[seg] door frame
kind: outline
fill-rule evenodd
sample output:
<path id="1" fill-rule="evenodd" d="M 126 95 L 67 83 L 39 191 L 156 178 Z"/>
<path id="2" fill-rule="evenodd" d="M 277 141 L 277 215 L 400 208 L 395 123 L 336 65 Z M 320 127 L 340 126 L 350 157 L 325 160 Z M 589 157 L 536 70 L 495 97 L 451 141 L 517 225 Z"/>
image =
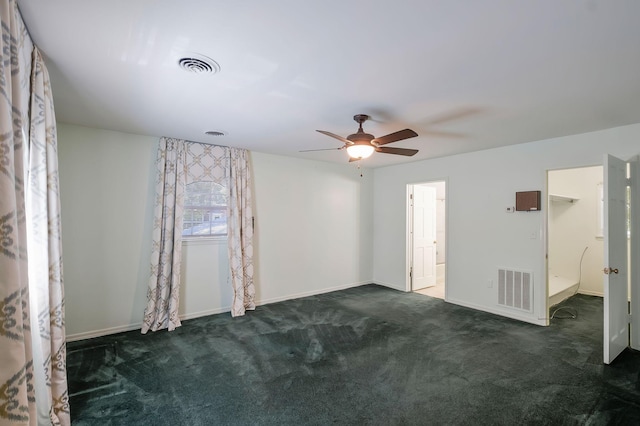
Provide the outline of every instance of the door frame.
<path id="1" fill-rule="evenodd" d="M 413 242 L 412 234 L 413 218 L 413 212 L 411 196 L 415 185 L 422 185 L 443 182 L 445 190 L 445 271 L 445 281 L 444 285 L 445 294 L 444 301 L 448 300 L 448 287 L 447 282 L 449 278 L 449 223 L 449 197 L 449 183 L 448 178 L 435 178 L 407 184 L 406 187 L 406 225 L 405 236 L 406 242 L 405 265 L 405 291 L 412 292 L 411 274 Z"/>
<path id="2" fill-rule="evenodd" d="M 631 279 L 630 292 L 630 309 L 631 315 L 630 348 L 640 351 L 640 262 L 633 262 L 633 259 L 638 260 L 640 257 L 640 156 L 635 156 L 626 161 L 630 164 L 630 179 L 631 189 L 630 193 L 631 199 L 631 217 L 630 221 L 631 231 L 631 238 L 629 250 L 630 254 L 629 264 L 630 268 L 629 273 Z"/>
<path id="3" fill-rule="evenodd" d="M 640 156 L 635 156 L 624 161 L 631 163 L 630 173 L 631 193 L 631 225 L 630 260 L 639 258 L 640 254 Z M 630 310 L 631 314 L 630 327 L 630 340 L 629 345 L 632 349 L 640 350 L 640 265 L 634 267 L 635 262 L 631 261 L 628 263 L 631 282 L 630 289 Z M 548 286 L 548 256 L 549 252 L 548 245 L 549 221 L 548 223 L 548 213 L 544 217 L 544 269 L 545 274 L 544 287 L 544 296 L 546 325 L 549 325 Z M 549 176 L 549 171 L 596 166 L 602 166 L 604 175 L 604 160 L 601 163 L 589 165 L 577 165 L 561 167 L 546 170 L 545 177 L 545 189 L 546 195 L 544 204 L 548 212 L 549 206 L 548 194 Z"/>
<path id="4" fill-rule="evenodd" d="M 550 315 L 549 310 L 551 307 L 549 304 L 549 252 L 550 228 L 549 218 L 551 207 L 549 196 L 549 180 L 550 172 L 554 172 L 566 170 L 584 169 L 588 168 L 601 167 L 603 175 L 602 176 L 604 179 L 604 167 L 602 162 L 598 164 L 594 164 L 580 165 L 561 167 L 546 170 L 545 175 L 545 195 L 543 205 L 545 212 L 543 216 L 543 228 L 545 231 L 543 237 L 544 257 L 543 255 L 544 265 L 544 291 L 541 293 L 544 294 L 545 314 L 545 325 L 550 326 Z M 604 298 L 604 287 L 602 297 Z"/>

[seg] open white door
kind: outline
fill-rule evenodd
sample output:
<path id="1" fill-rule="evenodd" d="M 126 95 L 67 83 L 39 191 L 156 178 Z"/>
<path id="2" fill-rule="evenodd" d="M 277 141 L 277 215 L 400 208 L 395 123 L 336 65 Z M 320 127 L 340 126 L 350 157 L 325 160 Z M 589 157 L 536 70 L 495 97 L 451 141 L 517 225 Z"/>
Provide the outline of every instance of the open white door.
<path id="1" fill-rule="evenodd" d="M 604 161 L 604 293 L 604 362 L 609 365 L 629 344 L 628 326 L 629 322 L 628 303 L 628 285 L 626 213 L 626 189 L 627 185 L 626 172 L 626 162 L 606 154 Z"/>
<path id="2" fill-rule="evenodd" d="M 436 188 L 419 185 L 413 185 L 413 225 L 412 229 L 413 233 L 412 258 L 412 290 L 415 290 L 427 287 L 434 286 L 436 282 L 436 226 L 435 217 L 436 195 Z"/>
<path id="3" fill-rule="evenodd" d="M 631 199 L 630 209 L 631 219 L 630 217 L 631 234 L 630 255 L 629 259 L 640 259 L 640 157 L 638 155 L 629 161 L 630 169 L 630 182 L 631 188 L 630 195 Z M 636 350 L 640 350 L 640 265 L 636 262 L 630 262 L 630 268 L 631 280 L 630 297 L 631 303 L 630 307 L 631 321 L 630 347 Z"/>

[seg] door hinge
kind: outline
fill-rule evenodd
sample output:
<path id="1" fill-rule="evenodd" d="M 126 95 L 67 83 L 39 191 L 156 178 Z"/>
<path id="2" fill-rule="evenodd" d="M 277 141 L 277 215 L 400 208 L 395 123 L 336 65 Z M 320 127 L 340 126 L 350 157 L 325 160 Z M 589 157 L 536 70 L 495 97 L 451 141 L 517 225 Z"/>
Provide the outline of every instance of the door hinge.
<path id="1" fill-rule="evenodd" d="M 412 272 L 413 268 L 411 266 L 410 269 L 409 276 L 411 280 L 412 278 Z"/>
<path id="2" fill-rule="evenodd" d="M 631 187 L 632 185 L 631 178 L 626 178 L 626 186 L 627 186 Z"/>

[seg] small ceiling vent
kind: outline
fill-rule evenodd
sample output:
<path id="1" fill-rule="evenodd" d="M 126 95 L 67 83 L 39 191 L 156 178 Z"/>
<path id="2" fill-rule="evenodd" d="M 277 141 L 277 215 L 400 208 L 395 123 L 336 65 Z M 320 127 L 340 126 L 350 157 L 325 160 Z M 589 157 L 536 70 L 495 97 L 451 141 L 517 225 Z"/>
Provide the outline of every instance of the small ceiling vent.
<path id="1" fill-rule="evenodd" d="M 179 59 L 178 64 L 182 69 L 189 72 L 198 73 L 209 73 L 214 74 L 220 71 L 220 67 L 218 63 L 212 59 L 202 55 L 198 55 L 192 54 L 193 55 Z"/>
<path id="2" fill-rule="evenodd" d="M 205 132 L 206 135 L 213 136 L 225 136 L 226 134 L 225 132 L 214 130 L 210 131 Z"/>

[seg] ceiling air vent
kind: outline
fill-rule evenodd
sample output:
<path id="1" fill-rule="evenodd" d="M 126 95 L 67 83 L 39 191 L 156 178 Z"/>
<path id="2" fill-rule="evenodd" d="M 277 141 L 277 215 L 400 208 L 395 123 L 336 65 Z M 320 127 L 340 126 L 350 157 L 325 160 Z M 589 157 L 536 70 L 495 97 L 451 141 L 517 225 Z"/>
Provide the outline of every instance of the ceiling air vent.
<path id="1" fill-rule="evenodd" d="M 208 131 L 204 133 L 207 135 L 212 136 L 225 136 L 226 134 L 225 132 L 213 130 L 212 131 Z"/>
<path id="2" fill-rule="evenodd" d="M 186 71 L 196 73 L 210 73 L 214 74 L 220 71 L 220 67 L 218 63 L 212 59 L 202 55 L 190 55 L 190 56 L 179 59 L 178 63 L 181 68 Z"/>

